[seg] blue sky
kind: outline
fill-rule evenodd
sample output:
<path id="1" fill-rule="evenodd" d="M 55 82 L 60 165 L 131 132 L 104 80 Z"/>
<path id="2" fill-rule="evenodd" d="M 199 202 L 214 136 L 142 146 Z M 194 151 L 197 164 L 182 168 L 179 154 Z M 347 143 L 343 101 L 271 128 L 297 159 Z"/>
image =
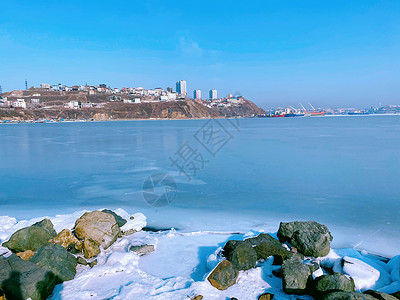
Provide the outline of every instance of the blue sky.
<path id="1" fill-rule="evenodd" d="M 220 95 L 239 92 L 263 107 L 311 102 L 318 106 L 364 106 L 394 103 L 400 104 L 400 0 L 379 1 L 367 0 L 322 0 L 208 1 L 94 1 L 22 0 L 16 1 L 2 0 L 0 6 L 0 84 L 4 90 L 23 89 L 25 78 L 31 86 L 41 83 L 88 84 L 105 83 L 114 87 L 141 86 L 148 88 L 174 86 L 177 80 L 186 79 L 189 92 L 198 88 L 205 94 L 209 89 L 216 88 Z"/>

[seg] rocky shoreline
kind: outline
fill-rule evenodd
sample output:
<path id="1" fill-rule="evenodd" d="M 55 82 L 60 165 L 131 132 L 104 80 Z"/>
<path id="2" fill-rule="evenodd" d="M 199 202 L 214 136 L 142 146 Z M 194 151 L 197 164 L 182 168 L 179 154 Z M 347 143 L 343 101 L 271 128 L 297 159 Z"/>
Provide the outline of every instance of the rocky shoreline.
<path id="1" fill-rule="evenodd" d="M 400 256 L 385 260 L 377 258 L 372 259 L 352 249 L 333 252 L 330 245 L 333 238 L 326 226 L 313 221 L 281 223 L 277 234 L 258 233 L 239 240 L 232 237 L 207 258 L 208 270 L 203 272 L 203 279 L 196 285 L 191 281 L 192 287 L 188 289 L 186 299 L 228 299 L 218 292 L 230 291 L 234 294 L 236 285 L 244 286 L 244 282 L 256 274 L 261 275 L 263 280 L 276 282 L 280 287 L 278 291 L 260 286 L 258 294 L 247 295 L 231 295 L 230 299 L 296 299 L 380 299 L 391 300 L 400 299 Z M 74 219 L 73 227 L 67 226 L 57 233 L 51 220 L 46 218 L 29 226 L 23 227 L 9 234 L 0 248 L 0 299 L 46 299 L 61 289 L 54 288 L 66 282 L 72 282 L 81 276 L 97 277 L 91 270 L 103 267 L 103 272 L 107 273 L 105 262 L 117 253 L 120 260 L 128 259 L 126 263 L 118 267 L 118 272 L 132 272 L 137 265 L 131 264 L 150 253 L 158 253 L 157 244 L 148 236 L 143 236 L 146 223 L 145 218 L 140 212 L 131 216 L 105 209 L 100 211 L 85 212 L 78 218 Z M 148 233 L 154 235 L 160 232 L 155 230 Z M 167 234 L 173 235 L 175 231 L 170 229 Z M 140 289 L 135 291 L 140 295 Z"/>

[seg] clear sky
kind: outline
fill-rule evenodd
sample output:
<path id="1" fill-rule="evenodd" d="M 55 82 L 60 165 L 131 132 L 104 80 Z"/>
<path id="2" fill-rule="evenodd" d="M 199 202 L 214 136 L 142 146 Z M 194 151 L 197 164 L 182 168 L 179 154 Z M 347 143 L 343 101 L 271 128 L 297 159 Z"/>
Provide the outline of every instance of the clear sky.
<path id="1" fill-rule="evenodd" d="M 0 84 L 4 91 L 24 88 L 24 79 L 30 86 L 42 83 L 85 84 L 105 83 L 113 87 L 138 86 L 149 88 L 174 86 L 177 80 L 186 79 L 189 92 L 200 88 L 206 95 L 209 89 L 218 89 L 219 95 L 239 92 L 263 107 L 311 102 L 318 106 L 365 106 L 383 104 L 400 104 L 400 0 L 275 0 L 253 1 L 158 1 L 50 0 L 0 0 Z"/>

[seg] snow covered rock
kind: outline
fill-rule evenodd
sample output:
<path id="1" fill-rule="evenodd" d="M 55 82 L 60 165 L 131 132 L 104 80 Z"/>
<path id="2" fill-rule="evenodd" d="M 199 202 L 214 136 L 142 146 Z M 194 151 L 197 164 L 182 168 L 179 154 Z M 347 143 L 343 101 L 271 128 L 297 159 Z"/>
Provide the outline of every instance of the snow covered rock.
<path id="1" fill-rule="evenodd" d="M 355 291 L 355 287 L 354 280 L 350 278 L 343 274 L 335 273 L 337 274 L 331 275 L 324 275 L 320 277 L 316 280 L 316 286 L 315 286 L 317 293 L 321 294 L 329 292 L 342 291 L 349 292 L 353 292 Z"/>
<path id="2" fill-rule="evenodd" d="M 33 300 L 39 300 L 46 299 L 52 292 L 56 284 L 56 276 L 48 270 L 42 268 L 31 262 L 22 259 L 13 254 L 7 258 L 0 260 L 0 289 L 5 295 L 7 299 L 26 299 L 30 298 Z"/>
<path id="3" fill-rule="evenodd" d="M 326 295 L 321 299 L 324 300 L 378 300 L 374 297 L 366 294 L 363 294 L 355 292 L 334 292 Z"/>
<path id="4" fill-rule="evenodd" d="M 301 259 L 298 255 L 294 255 L 290 258 L 285 260 L 282 265 L 282 272 L 281 270 L 283 288 L 284 292 L 288 294 L 305 294 L 310 280 L 311 272 L 309 266 L 303 264 Z"/>
<path id="5" fill-rule="evenodd" d="M 100 245 L 105 249 L 111 246 L 117 239 L 120 234 L 120 229 L 115 220 L 114 216 L 108 213 L 96 211 L 84 213 L 76 222 L 75 225 L 75 235 L 78 239 L 83 240 L 90 239 Z"/>
<path id="6" fill-rule="evenodd" d="M 268 234 L 261 234 L 256 237 L 247 239 L 246 240 L 250 242 L 254 248 L 257 254 L 258 259 L 266 259 L 270 256 L 278 256 L 285 259 L 291 255 L 289 251 L 285 249 L 279 241 Z"/>
<path id="7" fill-rule="evenodd" d="M 121 227 L 121 231 L 122 231 L 124 235 L 129 235 L 142 230 L 147 224 L 146 217 L 141 213 L 136 213 L 132 216 L 128 217 L 126 216 L 129 216 L 126 212 L 120 209 L 115 211 L 123 217 L 126 217 L 127 223 Z"/>
<path id="8" fill-rule="evenodd" d="M 393 296 L 382 292 L 370 290 L 366 291 L 365 290 L 364 294 L 367 294 L 372 296 L 376 298 L 376 299 L 383 300 L 397 300 L 397 298 Z"/>
<path id="9" fill-rule="evenodd" d="M 65 249 L 65 248 L 58 244 L 50 243 L 40 248 L 39 248 L 30 261 L 41 267 L 49 270 L 54 273 L 57 278 L 57 282 L 59 283 L 73 279 L 76 273 L 77 259 Z"/>
<path id="10" fill-rule="evenodd" d="M 29 227 L 22 228 L 12 234 L 9 240 L 2 245 L 14 252 L 23 252 L 27 250 L 35 251 L 42 246 L 48 243 L 50 239 L 54 238 L 58 234 L 54 229 L 52 222 L 48 219 L 45 219 L 36 223 Z"/>
<path id="11" fill-rule="evenodd" d="M 137 246 L 131 246 L 129 250 L 135 253 L 140 256 L 145 255 L 154 251 L 155 251 L 155 249 L 154 245 L 141 245 Z"/>
<path id="12" fill-rule="evenodd" d="M 236 269 L 241 270 L 247 270 L 255 267 L 257 259 L 257 253 L 253 248 L 249 241 L 228 241 L 224 248 L 224 256 L 233 264 Z"/>
<path id="13" fill-rule="evenodd" d="M 342 265 L 343 271 L 354 279 L 355 285 L 357 290 L 364 290 L 373 287 L 378 280 L 380 276 L 380 272 L 366 263 L 358 259 L 347 256 L 342 257 Z"/>
<path id="14" fill-rule="evenodd" d="M 211 273 L 208 277 L 207 279 L 211 284 L 211 285 L 220 290 L 225 290 L 236 283 L 237 278 L 239 273 L 237 269 L 234 267 L 232 263 L 226 260 L 222 260 L 217 266 Z"/>
<path id="15" fill-rule="evenodd" d="M 327 227 L 318 223 L 313 221 L 303 222 L 297 221 L 288 223 L 281 222 L 277 235 L 281 242 L 288 242 L 298 249 L 299 252 L 307 256 L 318 257 L 326 256 L 330 250 L 330 242 L 332 241 L 332 237 Z"/>

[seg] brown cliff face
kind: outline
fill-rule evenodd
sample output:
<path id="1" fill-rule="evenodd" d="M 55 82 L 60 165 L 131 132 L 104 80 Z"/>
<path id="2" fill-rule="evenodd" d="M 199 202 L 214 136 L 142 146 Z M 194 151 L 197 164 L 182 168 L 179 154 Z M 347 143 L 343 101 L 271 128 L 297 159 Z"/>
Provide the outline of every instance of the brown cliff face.
<path id="1" fill-rule="evenodd" d="M 210 108 L 202 104 L 191 100 L 187 101 L 155 102 L 130 104 L 132 103 L 111 102 L 107 103 L 103 108 L 91 108 L 73 109 L 59 108 L 14 110 L 16 109 L 0 109 L 0 120 L 22 120 L 45 119 L 83 119 L 106 120 L 135 119 L 181 119 L 204 118 L 244 117 L 250 117 L 263 114 L 265 112 L 252 102 L 247 100 L 243 104 L 227 107 L 216 107 Z"/>

